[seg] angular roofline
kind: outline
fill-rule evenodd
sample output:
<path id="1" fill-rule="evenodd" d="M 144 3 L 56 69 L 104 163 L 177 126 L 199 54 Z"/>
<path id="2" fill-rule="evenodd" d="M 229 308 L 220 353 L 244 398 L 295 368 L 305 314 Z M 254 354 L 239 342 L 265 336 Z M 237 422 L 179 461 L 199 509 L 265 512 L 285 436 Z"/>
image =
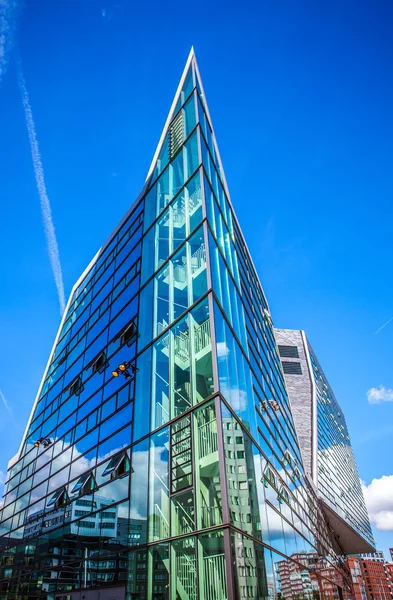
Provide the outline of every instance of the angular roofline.
<path id="1" fill-rule="evenodd" d="M 146 178 L 144 187 L 146 187 L 152 175 L 159 155 L 163 146 L 168 129 L 171 121 L 179 98 L 188 72 L 191 65 L 193 59 L 195 59 L 195 53 L 193 45 L 190 51 L 178 86 L 170 109 L 164 126 L 154 155 Z"/>

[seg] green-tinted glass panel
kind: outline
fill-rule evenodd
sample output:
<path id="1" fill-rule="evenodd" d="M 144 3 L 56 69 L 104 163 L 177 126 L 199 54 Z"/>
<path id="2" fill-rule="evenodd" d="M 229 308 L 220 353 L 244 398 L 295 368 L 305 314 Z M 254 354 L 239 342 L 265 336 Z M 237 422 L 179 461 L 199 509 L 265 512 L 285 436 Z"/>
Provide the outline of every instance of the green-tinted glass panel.
<path id="1" fill-rule="evenodd" d="M 155 321 L 156 325 L 155 330 L 155 335 L 159 334 L 165 327 L 167 327 L 171 320 L 170 309 L 170 274 L 171 264 L 167 263 L 165 267 L 159 272 L 155 278 Z"/>
<path id="2" fill-rule="evenodd" d="M 192 329 L 193 366 L 196 398 L 199 401 L 207 397 L 213 393 L 214 387 L 212 359 L 211 326 L 208 303 L 207 298 L 191 312 Z"/>
<path id="3" fill-rule="evenodd" d="M 148 576 L 149 581 L 147 598 L 154 600 L 169 600 L 169 574 L 170 570 L 169 551 L 169 543 L 162 543 L 149 547 Z M 144 598 L 147 596 L 142 596 L 138 595 L 137 598 Z"/>
<path id="4" fill-rule="evenodd" d="M 207 290 L 206 252 L 204 238 L 204 233 L 203 228 L 200 228 L 196 234 L 190 239 L 189 243 L 191 275 L 192 293 L 191 303 L 196 302 Z"/>
<path id="5" fill-rule="evenodd" d="M 218 452 L 217 422 L 215 413 L 214 404 L 209 404 L 201 408 L 194 412 L 194 428 L 196 491 L 197 515 L 197 525 L 198 529 L 211 527 L 222 523 L 222 505 L 220 481 L 220 474 Z"/>
<path id="6" fill-rule="evenodd" d="M 172 259 L 173 289 L 173 319 L 175 319 L 187 309 L 189 303 L 188 300 L 188 281 L 189 273 L 187 257 L 187 248 L 185 244 Z"/>
<path id="7" fill-rule="evenodd" d="M 173 360 L 173 417 L 178 416 L 191 407 L 192 403 L 191 396 L 191 372 L 190 349 L 190 335 L 188 318 L 186 317 L 176 324 L 171 331 L 172 338 L 171 353 Z"/>
<path id="8" fill-rule="evenodd" d="M 189 226 L 188 230 L 189 232 L 193 231 L 202 220 L 203 215 L 202 212 L 202 194 L 200 178 L 200 172 L 198 172 L 193 178 L 186 186 L 186 194 L 188 206 L 188 214 Z"/>
<path id="9" fill-rule="evenodd" d="M 228 592 L 226 567 L 227 559 L 224 549 L 224 534 L 221 530 L 208 533 L 198 536 L 199 551 L 201 558 L 199 565 L 199 577 L 200 585 L 203 590 L 203 598 L 211 600 L 228 600 Z M 247 597 L 244 593 L 242 597 Z"/>
<path id="10" fill-rule="evenodd" d="M 169 433 L 167 427 L 151 437 L 150 444 L 149 485 L 149 529 L 148 533 L 149 541 L 155 541 L 169 537 L 169 515 L 170 511 L 169 500 Z"/>
<path id="11" fill-rule="evenodd" d="M 196 548 L 195 537 L 190 538 L 185 538 L 172 542 L 172 589 L 171 596 L 173 599 L 196 600 L 202 596 L 197 595 L 197 571 Z"/>
<path id="12" fill-rule="evenodd" d="M 172 213 L 171 217 L 172 219 L 172 251 L 175 251 L 178 246 L 186 239 L 187 231 L 186 224 L 187 226 L 186 215 L 186 202 L 184 196 L 185 196 L 184 189 L 183 191 L 174 202 L 171 209 Z"/>

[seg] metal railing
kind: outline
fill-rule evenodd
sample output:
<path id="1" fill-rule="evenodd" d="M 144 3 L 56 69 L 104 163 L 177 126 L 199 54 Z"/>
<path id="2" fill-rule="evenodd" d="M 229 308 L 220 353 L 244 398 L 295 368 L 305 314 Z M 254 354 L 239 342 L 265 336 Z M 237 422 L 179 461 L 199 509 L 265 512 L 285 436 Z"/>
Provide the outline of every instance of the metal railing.
<path id="1" fill-rule="evenodd" d="M 205 600 L 227 600 L 226 570 L 225 561 L 225 554 L 220 554 L 218 555 L 206 556 L 203 560 L 204 564 L 205 584 Z"/>
<path id="2" fill-rule="evenodd" d="M 187 600 L 196 600 L 197 596 L 196 583 L 196 563 L 195 558 L 191 558 L 186 554 L 179 554 L 176 558 L 176 570 L 177 578 L 181 585 L 184 591 L 187 595 Z M 185 600 L 184 594 L 179 596 Z"/>
<path id="3" fill-rule="evenodd" d="M 203 242 L 201 245 L 194 253 L 191 257 L 191 271 L 193 275 L 197 270 L 206 265 L 206 255 L 205 246 Z"/>
<path id="4" fill-rule="evenodd" d="M 217 432 L 217 423 L 215 418 L 202 425 L 198 427 L 199 441 L 199 454 L 200 458 L 202 458 L 218 451 Z"/>
<path id="5" fill-rule="evenodd" d="M 169 523 L 161 509 L 158 504 L 154 504 L 154 509 L 152 517 L 151 517 L 153 521 L 152 525 L 153 533 L 153 537 L 156 539 L 165 539 L 169 537 Z"/>
<path id="6" fill-rule="evenodd" d="M 194 344 L 195 352 L 197 353 L 201 351 L 211 344 L 210 318 L 208 319 L 198 327 L 194 327 Z"/>

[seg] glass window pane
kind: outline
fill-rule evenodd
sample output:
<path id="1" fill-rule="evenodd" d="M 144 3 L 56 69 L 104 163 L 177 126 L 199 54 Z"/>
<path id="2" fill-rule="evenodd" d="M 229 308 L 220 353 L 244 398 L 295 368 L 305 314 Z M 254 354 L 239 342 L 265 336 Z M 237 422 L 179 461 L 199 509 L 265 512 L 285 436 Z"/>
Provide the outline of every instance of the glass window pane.
<path id="1" fill-rule="evenodd" d="M 185 156 L 184 177 L 186 181 L 194 172 L 200 164 L 199 158 L 198 145 L 198 141 L 197 132 L 195 131 L 194 133 L 185 145 Z"/>
<path id="2" fill-rule="evenodd" d="M 147 539 L 148 490 L 149 458 L 149 440 L 147 439 L 132 447 L 131 463 L 132 465 L 130 510 L 131 528 L 133 524 L 141 527 L 138 531 L 140 536 L 137 542 L 141 544 L 146 543 Z"/>
<path id="3" fill-rule="evenodd" d="M 175 319 L 183 313 L 187 308 L 189 304 L 188 299 L 188 280 L 187 257 L 187 249 L 185 244 L 180 251 L 175 256 L 172 260 L 173 286 L 173 319 Z"/>
<path id="4" fill-rule="evenodd" d="M 149 486 L 149 526 L 148 537 L 149 541 L 155 541 L 169 537 L 169 436 L 168 427 L 151 437 L 150 444 Z"/>
<path id="5" fill-rule="evenodd" d="M 185 136 L 187 137 L 195 127 L 196 123 L 195 99 L 193 94 L 184 107 L 185 129 Z"/>
<path id="6" fill-rule="evenodd" d="M 196 547 L 195 538 L 185 538 L 177 540 L 172 543 L 173 560 L 172 565 L 172 598 L 183 598 L 189 600 L 196 600 L 197 596 L 197 574 Z M 203 597 L 200 593 L 199 597 Z M 207 595 L 205 598 L 209 598 Z"/>
<path id="7" fill-rule="evenodd" d="M 191 303 L 196 302 L 207 290 L 206 254 L 203 228 L 200 228 L 196 234 L 194 234 L 188 243 L 190 251 L 190 261 L 192 285 L 192 296 Z"/>
<path id="8" fill-rule="evenodd" d="M 208 302 L 206 298 L 202 303 L 195 308 L 191 313 L 193 361 L 193 367 L 195 386 L 196 400 L 199 401 L 207 397 L 213 393 L 214 387 L 212 360 L 212 350 Z"/>
<path id="9" fill-rule="evenodd" d="M 184 197 L 184 189 L 180 195 L 175 201 L 172 206 L 172 229 L 173 227 L 172 236 L 172 251 L 175 251 L 180 244 L 186 239 L 186 205 Z"/>
<path id="10" fill-rule="evenodd" d="M 172 513 L 171 517 L 172 521 L 172 535 L 182 535 L 194 531 L 195 527 L 194 490 L 188 490 L 171 497 Z"/>
<path id="11" fill-rule="evenodd" d="M 222 531 L 214 531 L 214 532 L 203 534 L 198 537 L 199 548 L 201 559 L 199 566 L 199 580 L 204 589 L 204 597 L 214 600 L 228 600 L 226 568 L 226 559 L 224 551 L 224 535 Z"/>
<path id="12" fill-rule="evenodd" d="M 197 525 L 198 529 L 211 527 L 222 523 L 222 514 L 218 449 L 217 426 L 214 404 L 210 404 L 195 411 L 194 416 L 194 431 L 196 483 Z"/>
<path id="13" fill-rule="evenodd" d="M 156 225 L 156 240 L 155 242 L 157 255 L 156 259 L 156 263 L 155 267 L 158 269 L 168 257 L 170 253 L 170 221 L 169 210 L 166 210 L 163 215 L 159 220 Z"/>
<path id="14" fill-rule="evenodd" d="M 169 333 L 159 339 L 153 346 L 153 367 L 152 390 L 152 412 L 151 417 L 152 421 L 151 425 L 152 431 L 169 420 L 169 337 Z"/>
<path id="15" fill-rule="evenodd" d="M 192 406 L 191 393 L 191 376 L 190 353 L 190 333 L 189 329 L 188 318 L 186 317 L 176 324 L 171 331 L 171 351 L 173 374 L 173 383 L 172 387 L 173 401 L 173 407 L 172 418 L 179 415 Z"/>
<path id="16" fill-rule="evenodd" d="M 155 335 L 158 335 L 163 329 L 167 327 L 171 320 L 169 309 L 170 309 L 169 303 L 170 299 L 170 271 L 171 265 L 169 262 L 155 278 Z"/>
<path id="17" fill-rule="evenodd" d="M 202 221 L 202 194 L 200 176 L 199 170 L 192 179 L 187 185 L 185 189 L 185 193 L 187 200 L 188 206 L 189 232 L 193 231 L 198 224 Z"/>

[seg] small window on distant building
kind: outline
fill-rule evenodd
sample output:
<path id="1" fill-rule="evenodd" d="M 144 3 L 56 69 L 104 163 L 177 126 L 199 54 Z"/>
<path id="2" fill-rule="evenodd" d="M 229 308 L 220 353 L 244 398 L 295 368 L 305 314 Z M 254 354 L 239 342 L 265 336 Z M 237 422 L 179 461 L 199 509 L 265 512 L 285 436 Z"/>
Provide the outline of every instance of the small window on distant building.
<path id="1" fill-rule="evenodd" d="M 296 362 L 282 361 L 282 365 L 284 373 L 284 374 L 297 375 L 301 375 L 302 371 L 300 362 Z"/>
<path id="2" fill-rule="evenodd" d="M 298 346 L 292 346 L 278 345 L 278 348 L 280 357 L 289 358 L 299 358 L 298 350 Z"/>

